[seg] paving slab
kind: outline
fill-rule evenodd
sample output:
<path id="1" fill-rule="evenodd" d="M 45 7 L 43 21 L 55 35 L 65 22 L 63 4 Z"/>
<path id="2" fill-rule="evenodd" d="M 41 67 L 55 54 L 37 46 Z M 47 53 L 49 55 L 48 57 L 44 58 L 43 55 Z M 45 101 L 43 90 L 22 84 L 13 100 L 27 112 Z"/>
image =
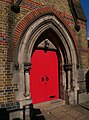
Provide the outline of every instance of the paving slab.
<path id="1" fill-rule="evenodd" d="M 26 115 L 26 120 L 89 120 L 89 110 L 86 109 L 79 105 L 75 105 L 71 106 L 69 105 L 65 105 L 64 101 L 60 100 L 53 100 L 55 101 L 51 101 L 39 104 L 35 104 L 34 106 L 34 110 L 37 110 L 38 112 L 33 118 L 29 118 L 29 115 Z"/>

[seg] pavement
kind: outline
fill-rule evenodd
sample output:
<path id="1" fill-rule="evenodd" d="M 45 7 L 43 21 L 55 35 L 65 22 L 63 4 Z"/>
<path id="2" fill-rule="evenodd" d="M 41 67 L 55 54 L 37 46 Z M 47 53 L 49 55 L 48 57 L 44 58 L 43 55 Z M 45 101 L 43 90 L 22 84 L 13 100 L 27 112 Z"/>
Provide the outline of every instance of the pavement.
<path id="1" fill-rule="evenodd" d="M 26 120 L 89 120 L 89 110 L 84 108 L 84 107 L 80 105 L 76 105 L 70 106 L 72 105 L 66 105 L 64 101 L 57 99 L 59 100 L 55 100 L 51 101 L 38 104 L 35 104 L 34 107 L 34 111 L 35 115 L 31 118 L 29 116 L 27 111 L 26 117 Z"/>
<path id="2" fill-rule="evenodd" d="M 84 108 L 88 110 L 89 110 L 89 101 L 79 104 Z"/>

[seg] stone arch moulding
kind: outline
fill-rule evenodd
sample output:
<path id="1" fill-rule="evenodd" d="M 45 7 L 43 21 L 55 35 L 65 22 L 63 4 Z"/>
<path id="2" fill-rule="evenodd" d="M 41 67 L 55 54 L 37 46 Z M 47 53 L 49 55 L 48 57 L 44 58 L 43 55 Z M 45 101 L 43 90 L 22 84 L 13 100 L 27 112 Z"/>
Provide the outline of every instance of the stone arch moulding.
<path id="1" fill-rule="evenodd" d="M 74 36 L 71 32 L 69 28 L 67 29 L 68 26 L 67 26 L 65 21 L 62 18 L 59 12 L 58 12 L 51 8 L 45 8 L 45 10 L 44 8 L 40 14 L 40 8 L 38 13 L 39 15 L 38 20 L 37 17 L 34 21 L 34 18 L 32 23 L 28 22 L 28 25 L 25 26 L 26 29 L 22 30 L 22 34 L 19 34 L 18 38 L 19 38 L 17 53 L 16 61 L 19 65 L 19 70 L 18 74 L 19 82 L 19 92 L 18 90 L 17 100 L 19 100 L 22 106 L 27 103 L 27 100 L 31 102 L 31 97 L 29 91 L 30 88 L 29 83 L 30 85 L 29 80 L 30 76 L 29 75 L 30 64 L 28 63 L 31 63 L 31 57 L 34 46 L 36 42 L 42 33 L 47 30 L 51 29 L 56 33 L 57 37 L 58 37 L 56 46 L 60 53 L 60 43 L 62 44 L 63 48 L 64 49 L 61 48 L 61 53 L 62 53 L 65 60 L 65 63 L 62 64 L 66 64 L 65 67 L 65 71 L 68 77 L 68 87 L 65 91 L 65 99 L 67 98 L 69 99 L 65 101 L 70 104 L 77 103 L 77 94 L 78 86 L 77 84 L 78 76 L 77 63 L 78 65 L 77 43 Z M 70 79 L 72 79 L 73 85 L 74 90 L 71 90 Z M 19 28 L 17 25 L 18 29 L 15 30 L 15 35 Z M 44 11 L 47 12 L 47 14 L 43 13 Z M 68 68 L 68 66 L 71 66 L 71 69 Z M 72 74 L 72 78 L 70 78 L 71 75 L 69 74 Z M 28 16 L 30 16 L 31 13 L 29 13 Z M 63 50 L 66 51 L 63 54 Z M 24 86 L 24 81 L 26 82 Z M 23 19 L 25 20 L 25 19 L 27 16 Z M 22 24 L 21 21 L 20 23 Z M 59 20 L 58 18 L 59 16 Z M 62 72 L 64 72 L 63 70 Z M 24 102 L 25 100 L 26 102 Z M 48 9 L 48 12 L 47 11 Z M 35 12 L 36 14 L 36 11 Z M 35 15 L 34 16 L 35 18 Z"/>
<path id="2" fill-rule="evenodd" d="M 78 47 L 78 44 L 76 38 L 74 34 L 70 28 L 68 24 L 69 24 L 63 17 L 64 13 L 62 16 L 62 14 L 59 10 L 58 12 L 55 8 L 48 6 L 44 6 L 46 7 L 39 8 L 29 13 L 22 19 L 21 18 L 21 22 L 20 20 L 16 27 L 14 31 L 13 32 L 13 42 L 14 40 L 13 44 L 15 46 L 13 47 L 20 46 L 16 44 L 20 44 L 20 40 L 21 41 L 23 36 L 30 25 L 37 19 L 40 19 L 38 18 L 44 15 L 51 14 L 52 14 L 56 16 L 64 25 L 65 27 L 69 32 L 70 33 L 75 46 L 77 53 L 78 55 L 78 49 L 77 51 Z M 15 51 L 18 51 L 19 48 L 17 47 L 18 48 L 14 49 L 14 53 L 18 54 L 16 53 L 19 53 Z M 15 60 L 17 60 L 16 58 Z"/>

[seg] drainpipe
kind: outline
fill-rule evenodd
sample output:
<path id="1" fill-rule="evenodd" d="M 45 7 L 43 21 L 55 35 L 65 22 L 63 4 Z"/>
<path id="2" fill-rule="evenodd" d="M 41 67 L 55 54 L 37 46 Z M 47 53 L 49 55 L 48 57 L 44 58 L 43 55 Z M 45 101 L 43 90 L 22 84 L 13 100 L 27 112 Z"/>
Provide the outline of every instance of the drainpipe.
<path id="1" fill-rule="evenodd" d="M 20 3 L 23 1 L 21 0 L 16 0 L 16 2 L 11 6 L 11 10 L 15 13 L 20 13 Z"/>
<path id="2" fill-rule="evenodd" d="M 72 14 L 74 19 L 75 25 L 76 26 L 74 26 L 76 31 L 78 32 L 80 30 L 80 26 L 78 25 L 77 18 L 78 20 L 75 10 L 73 0 L 68 0 L 68 1 L 70 8 Z"/>

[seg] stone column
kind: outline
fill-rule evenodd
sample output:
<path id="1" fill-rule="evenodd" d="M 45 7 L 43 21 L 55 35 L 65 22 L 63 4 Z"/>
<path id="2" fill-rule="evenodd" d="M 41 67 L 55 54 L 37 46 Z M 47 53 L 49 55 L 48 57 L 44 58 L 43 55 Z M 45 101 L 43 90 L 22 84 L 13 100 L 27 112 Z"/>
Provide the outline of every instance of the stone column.
<path id="1" fill-rule="evenodd" d="M 71 80 L 70 76 L 70 72 L 72 69 L 72 65 L 70 64 L 65 64 L 64 67 L 64 69 L 66 73 L 66 90 L 67 90 L 71 89 L 70 85 L 71 87 L 71 83 L 70 78 Z"/>
<path id="2" fill-rule="evenodd" d="M 66 73 L 66 87 L 65 96 L 66 102 L 68 105 L 70 101 L 69 100 L 71 88 L 71 82 L 70 73 L 72 69 L 72 65 L 70 64 L 65 64 L 64 67 L 64 69 Z"/>
<path id="3" fill-rule="evenodd" d="M 24 96 L 27 98 L 25 99 L 29 99 L 30 98 L 31 100 L 30 92 L 30 74 L 31 64 L 29 63 L 24 63 L 24 78 L 25 76 L 24 81 L 25 85 L 24 89 L 25 87 L 24 92 Z"/>

